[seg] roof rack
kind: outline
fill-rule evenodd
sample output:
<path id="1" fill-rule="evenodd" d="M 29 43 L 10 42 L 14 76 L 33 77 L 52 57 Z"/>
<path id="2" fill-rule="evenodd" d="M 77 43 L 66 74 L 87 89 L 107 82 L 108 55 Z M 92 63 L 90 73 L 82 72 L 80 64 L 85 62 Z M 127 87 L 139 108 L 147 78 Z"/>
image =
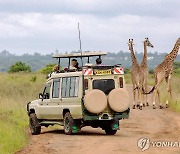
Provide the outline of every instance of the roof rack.
<path id="1" fill-rule="evenodd" d="M 82 52 L 78 52 L 66 54 L 58 54 L 52 55 L 52 58 L 74 58 L 83 57 L 87 57 L 100 56 L 107 55 L 107 52 L 99 52 L 101 51 L 97 52 L 97 51 L 92 52 L 88 51 L 83 51 L 85 52 L 80 53 Z"/>
<path id="2" fill-rule="evenodd" d="M 58 60 L 58 65 L 60 68 L 61 59 L 64 58 L 68 58 L 69 60 L 68 65 L 68 69 L 70 66 L 70 62 L 71 58 L 82 58 L 87 57 L 88 59 L 87 63 L 89 63 L 89 58 L 91 57 L 98 56 L 100 58 L 102 57 L 100 56 L 107 55 L 107 52 L 102 52 L 100 51 L 96 52 L 98 51 L 91 52 L 93 51 L 85 51 L 83 52 L 77 52 L 65 54 L 58 54 L 52 55 L 52 58 L 57 58 Z"/>

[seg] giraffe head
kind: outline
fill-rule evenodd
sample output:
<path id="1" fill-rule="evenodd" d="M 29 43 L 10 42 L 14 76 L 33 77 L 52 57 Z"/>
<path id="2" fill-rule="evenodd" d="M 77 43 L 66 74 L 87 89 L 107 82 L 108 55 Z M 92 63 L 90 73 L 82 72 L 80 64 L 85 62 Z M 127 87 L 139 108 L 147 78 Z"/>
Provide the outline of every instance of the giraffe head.
<path id="1" fill-rule="evenodd" d="M 134 44 L 133 43 L 133 39 L 129 39 L 128 46 L 129 46 L 129 50 L 131 50 L 132 49 Z"/>
<path id="2" fill-rule="evenodd" d="M 144 40 L 145 45 L 153 48 L 154 47 L 151 42 L 150 42 L 148 38 L 145 38 L 145 42 Z"/>

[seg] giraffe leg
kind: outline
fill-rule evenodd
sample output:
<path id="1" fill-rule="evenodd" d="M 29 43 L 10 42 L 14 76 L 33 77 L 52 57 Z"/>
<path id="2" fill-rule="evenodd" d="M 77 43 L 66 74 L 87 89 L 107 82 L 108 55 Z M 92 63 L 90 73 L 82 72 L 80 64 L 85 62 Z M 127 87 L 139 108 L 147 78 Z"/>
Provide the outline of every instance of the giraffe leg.
<path id="1" fill-rule="evenodd" d="M 170 84 L 171 78 L 172 76 L 170 74 L 169 76 L 166 80 L 167 84 L 167 91 L 168 95 L 166 101 L 166 108 L 170 107 L 169 106 L 168 101 L 169 98 L 172 98 L 171 88 Z"/>
<path id="2" fill-rule="evenodd" d="M 142 88 L 141 90 L 142 102 L 145 106 L 144 100 L 144 96 Z"/>
<path id="3" fill-rule="evenodd" d="M 146 106 L 144 102 L 143 105 L 144 108 Z"/>
<path id="4" fill-rule="evenodd" d="M 145 106 L 145 95 L 143 94 L 143 90 L 141 90 L 141 98 L 143 106 L 144 108 Z"/>
<path id="5" fill-rule="evenodd" d="M 156 86 L 155 87 L 154 94 L 153 98 L 154 96 L 153 101 L 153 108 L 156 108 L 155 103 L 157 96 L 158 94 L 159 105 L 160 103 L 160 109 L 162 109 L 162 106 L 160 100 L 160 96 L 159 87 L 163 80 L 164 80 L 165 76 L 165 75 L 163 72 L 158 74 L 157 75 L 155 79 Z"/>
<path id="6" fill-rule="evenodd" d="M 167 91 L 168 95 L 169 93 L 168 90 L 169 92 L 168 81 L 168 77 L 166 77 L 165 80 L 167 84 Z M 170 107 L 169 106 L 168 103 L 168 96 L 166 99 L 166 108 Z"/>
<path id="7" fill-rule="evenodd" d="M 145 96 L 146 95 L 142 94 L 142 98 L 143 102 L 141 103 L 143 103 L 143 107 L 145 107 L 145 103 L 144 100 Z M 143 92 L 143 91 L 142 90 L 142 92 Z"/>
<path id="8" fill-rule="evenodd" d="M 156 109 L 156 100 L 157 96 L 156 98 L 157 94 L 157 89 L 155 88 L 153 95 L 153 109 Z"/>
<path id="9" fill-rule="evenodd" d="M 144 99 L 142 91 L 142 86 L 140 86 L 139 91 L 139 96 L 140 104 L 139 109 L 142 110 Z"/>
<path id="10" fill-rule="evenodd" d="M 136 104 L 135 106 L 136 102 L 136 90 L 134 90 L 135 88 L 135 84 L 133 84 L 133 95 L 134 99 L 133 104 L 133 109 L 135 109 L 135 108 Z"/>
<path id="11" fill-rule="evenodd" d="M 142 101 L 143 99 L 142 103 L 144 108 L 146 106 L 144 101 L 145 101 L 146 96 L 145 98 L 144 94 L 142 94 Z"/>
<path id="12" fill-rule="evenodd" d="M 136 105 L 138 109 L 140 106 L 140 90 L 138 89 L 140 89 L 138 85 L 137 94 L 137 105 Z"/>
<path id="13" fill-rule="evenodd" d="M 133 92 L 134 99 L 133 104 L 133 109 L 135 109 L 136 104 L 135 106 L 136 102 L 134 101 L 136 101 L 135 97 L 136 98 L 135 94 L 136 96 L 136 92 L 134 90 Z"/>
<path id="14" fill-rule="evenodd" d="M 158 96 L 158 100 L 160 104 L 159 108 L 162 109 L 163 109 L 163 107 L 160 100 L 160 93 L 158 88 L 157 92 Z"/>
<path id="15" fill-rule="evenodd" d="M 138 98 L 137 96 L 138 99 L 137 108 L 140 108 L 139 102 L 140 98 L 140 94 L 139 89 L 140 89 L 138 86 L 137 93 Z"/>
<path id="16" fill-rule="evenodd" d="M 148 95 L 145 95 L 146 106 L 149 106 L 148 99 Z M 148 89 L 148 85 L 146 80 L 145 86 L 145 90 L 147 93 Z"/>

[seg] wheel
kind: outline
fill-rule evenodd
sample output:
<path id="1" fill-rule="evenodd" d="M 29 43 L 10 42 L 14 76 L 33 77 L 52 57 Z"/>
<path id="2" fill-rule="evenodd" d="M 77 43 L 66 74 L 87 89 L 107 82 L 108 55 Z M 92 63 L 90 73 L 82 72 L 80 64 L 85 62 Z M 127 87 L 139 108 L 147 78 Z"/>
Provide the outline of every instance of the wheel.
<path id="1" fill-rule="evenodd" d="M 112 128 L 106 128 L 105 131 L 107 135 L 112 135 L 116 134 L 117 130 L 112 130 Z"/>
<path id="2" fill-rule="evenodd" d="M 64 115 L 64 131 L 66 135 L 70 135 L 73 133 L 72 130 L 73 124 L 73 122 L 74 124 L 73 119 L 70 113 L 69 112 L 65 112 L 67 113 Z"/>
<path id="3" fill-rule="evenodd" d="M 31 113 L 29 116 L 29 124 L 30 130 L 32 134 L 33 135 L 37 135 L 41 133 L 41 125 L 39 123 L 35 113 Z"/>

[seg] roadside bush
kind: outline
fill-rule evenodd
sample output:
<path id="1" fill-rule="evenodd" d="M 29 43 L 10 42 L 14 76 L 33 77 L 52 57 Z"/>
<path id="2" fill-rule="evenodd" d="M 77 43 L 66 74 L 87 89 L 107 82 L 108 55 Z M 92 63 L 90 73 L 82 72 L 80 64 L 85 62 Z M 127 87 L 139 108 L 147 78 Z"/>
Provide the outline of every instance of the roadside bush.
<path id="1" fill-rule="evenodd" d="M 154 74 L 154 70 L 149 70 L 149 74 Z"/>
<path id="2" fill-rule="evenodd" d="M 173 63 L 174 71 L 175 76 L 180 77 L 180 62 L 175 62 Z"/>
<path id="3" fill-rule="evenodd" d="M 125 68 L 124 71 L 125 74 L 130 73 L 130 69 L 129 68 Z"/>
<path id="4" fill-rule="evenodd" d="M 56 64 L 49 64 L 47 65 L 43 68 L 40 70 L 38 71 L 41 73 L 46 75 L 52 72 L 53 68 Z"/>
<path id="5" fill-rule="evenodd" d="M 180 62 L 174 62 L 173 65 L 174 69 L 179 69 L 180 67 Z"/>
<path id="6" fill-rule="evenodd" d="M 49 64 L 47 65 L 43 68 L 40 70 L 38 71 L 41 73 L 46 75 L 52 72 L 53 71 L 53 67 L 58 64 Z M 60 70 L 62 70 L 62 67 L 60 67 Z"/>
<path id="7" fill-rule="evenodd" d="M 9 71 L 9 73 L 22 72 L 31 72 L 31 70 L 30 66 L 29 66 L 24 63 L 20 61 L 18 63 L 17 61 L 14 65 L 10 66 L 8 73 Z"/>

